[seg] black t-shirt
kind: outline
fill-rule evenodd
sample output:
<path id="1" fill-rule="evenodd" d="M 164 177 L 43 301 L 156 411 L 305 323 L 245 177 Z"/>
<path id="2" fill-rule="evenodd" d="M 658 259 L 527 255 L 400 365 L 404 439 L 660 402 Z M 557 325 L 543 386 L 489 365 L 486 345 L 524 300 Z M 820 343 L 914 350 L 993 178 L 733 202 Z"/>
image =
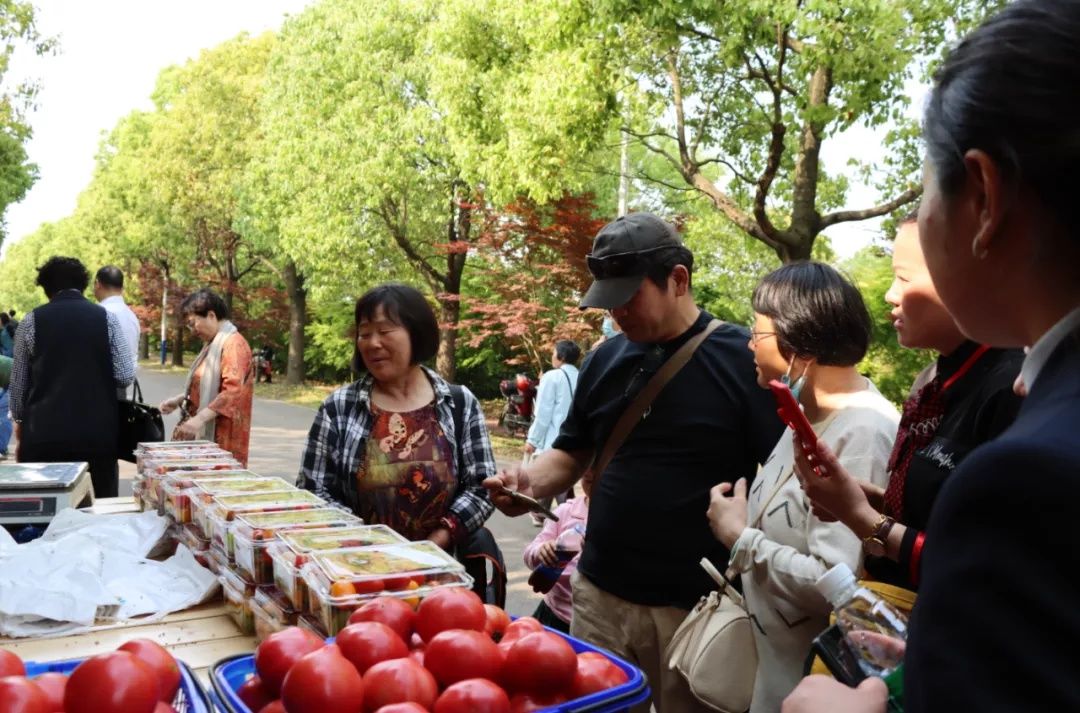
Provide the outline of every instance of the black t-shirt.
<path id="1" fill-rule="evenodd" d="M 866 557 L 865 567 L 874 579 L 910 589 L 917 589 L 910 575 L 910 557 L 916 534 L 926 529 L 932 508 L 945 481 L 960 463 L 974 448 L 997 437 L 1015 420 L 1023 400 L 1013 392 L 1013 385 L 1025 356 L 1021 349 L 989 349 L 954 383 L 944 392 L 945 410 L 932 441 L 912 455 L 904 482 L 901 522 L 908 528 L 901 546 L 899 562 L 883 558 Z M 937 372 L 944 380 L 955 374 L 980 345 L 969 341 L 949 355 L 938 357 Z"/>
<path id="2" fill-rule="evenodd" d="M 578 570 L 600 588 L 630 602 L 652 606 L 670 605 L 689 609 L 715 585 L 699 565 L 701 557 L 708 557 L 723 571 L 729 552 L 713 537 L 706 518 L 710 488 L 719 483 L 754 477 L 758 466 L 773 449 L 783 430 L 771 393 L 757 385 L 747 329 L 724 323 L 707 338 L 692 358 L 665 387 L 596 482 L 591 499 L 586 538 Z M 676 339 L 661 345 L 631 343 L 623 334 L 605 342 L 587 358 L 581 370 L 573 404 L 553 447 L 568 451 L 600 449 L 627 404 L 665 360 L 713 319 L 703 310 L 694 325 Z"/>

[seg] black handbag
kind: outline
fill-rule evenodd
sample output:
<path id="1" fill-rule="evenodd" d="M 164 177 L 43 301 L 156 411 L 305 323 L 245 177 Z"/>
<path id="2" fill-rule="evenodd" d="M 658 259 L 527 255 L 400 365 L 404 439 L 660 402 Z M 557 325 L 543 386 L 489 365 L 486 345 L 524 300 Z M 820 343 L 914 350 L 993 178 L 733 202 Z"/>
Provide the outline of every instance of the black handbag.
<path id="1" fill-rule="evenodd" d="M 162 415 L 158 408 L 144 403 L 141 388 L 136 378 L 134 383 L 133 398 L 118 400 L 118 458 L 130 462 L 137 461 L 134 452 L 139 442 L 152 442 L 164 440 L 164 425 Z"/>

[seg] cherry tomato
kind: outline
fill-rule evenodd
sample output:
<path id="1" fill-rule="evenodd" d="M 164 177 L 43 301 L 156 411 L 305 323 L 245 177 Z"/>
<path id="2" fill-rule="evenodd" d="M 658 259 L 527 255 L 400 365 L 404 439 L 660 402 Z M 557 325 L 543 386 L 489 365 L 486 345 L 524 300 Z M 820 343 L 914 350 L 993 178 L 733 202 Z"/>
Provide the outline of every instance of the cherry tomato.
<path id="1" fill-rule="evenodd" d="M 353 583 L 356 594 L 370 594 L 384 591 L 387 588 L 382 580 L 378 579 L 371 579 L 367 580 L 364 580 Z"/>
<path id="2" fill-rule="evenodd" d="M 63 712 L 64 693 L 68 679 L 67 675 L 59 673 L 50 672 L 39 675 L 32 680 L 45 695 L 48 701 L 49 711 L 56 712 Z"/>
<path id="3" fill-rule="evenodd" d="M 429 710 L 434 704 L 438 696 L 438 685 L 434 676 L 421 665 L 409 658 L 383 661 L 369 668 L 363 676 L 365 696 L 365 710 L 370 713 L 393 703 L 413 702 Z"/>
<path id="4" fill-rule="evenodd" d="M 121 645 L 118 650 L 127 651 L 151 667 L 158 678 L 161 689 L 159 700 L 171 703 L 180 685 L 181 677 L 181 671 L 175 659 L 166 649 L 156 642 L 144 638 L 131 640 Z"/>
<path id="5" fill-rule="evenodd" d="M 446 689 L 437 700 L 432 713 L 510 713 L 510 701 L 505 691 L 493 682 L 483 679 L 472 679 L 456 683 Z"/>
<path id="6" fill-rule="evenodd" d="M 482 601 L 475 593 L 462 587 L 439 589 L 423 599 L 417 612 L 415 629 L 425 641 L 429 641 L 439 632 L 453 629 L 462 629 L 483 631 L 486 621 L 486 615 Z"/>
<path id="7" fill-rule="evenodd" d="M 573 681 L 577 668 L 577 656 L 567 641 L 556 634 L 547 631 L 528 634 L 517 640 L 509 648 L 502 677 L 508 688 L 516 692 L 540 694 L 567 690 Z"/>
<path id="8" fill-rule="evenodd" d="M 483 678 L 492 681 L 499 681 L 503 661 L 497 645 L 486 634 L 477 631 L 457 630 L 450 630 L 439 633 L 428 642 L 425 651 L 424 665 L 434 675 L 436 680 L 444 687 L 466 679 Z"/>
<path id="9" fill-rule="evenodd" d="M 338 633 L 335 642 L 344 657 L 353 664 L 358 672 L 362 675 L 373 665 L 386 660 L 404 658 L 410 653 L 403 640 L 387 625 L 377 622 L 361 622 L 348 625 Z"/>
<path id="10" fill-rule="evenodd" d="M 282 686 L 282 702 L 289 713 L 362 713 L 364 693 L 362 678 L 355 668 L 341 653 L 337 646 L 326 646 L 303 657 L 289 671 Z"/>
<path id="11" fill-rule="evenodd" d="M 510 703 L 511 709 L 511 713 L 531 713 L 558 705 L 567 701 L 568 697 L 565 695 L 557 693 L 540 696 L 526 693 L 517 693 L 511 697 Z"/>
<path id="12" fill-rule="evenodd" d="M 428 713 L 428 709 L 418 704 L 410 702 L 404 703 L 397 703 L 384 706 L 376 710 L 375 713 Z"/>
<path id="13" fill-rule="evenodd" d="M 64 709 L 67 713 L 152 713 L 159 699 L 160 685 L 155 671 L 147 664 L 127 651 L 116 651 L 91 657 L 79 664 L 71 674 L 65 688 Z"/>
<path id="14" fill-rule="evenodd" d="M 48 699 L 46 695 L 33 681 L 20 675 L 13 675 L 0 678 L 0 709 L 5 713 L 53 713 L 53 709 L 49 707 Z"/>
<path id="15" fill-rule="evenodd" d="M 255 668 L 267 692 L 274 696 L 279 695 L 282 683 L 290 668 L 307 654 L 322 648 L 325 644 L 319 637 L 307 630 L 297 627 L 289 627 L 267 637 L 257 648 L 254 656 Z"/>
<path id="16" fill-rule="evenodd" d="M 414 629 L 416 613 L 410 605 L 399 598 L 382 596 L 367 602 L 353 612 L 349 619 L 348 624 L 369 621 L 379 622 L 391 627 L 406 643 L 410 642 Z"/>
<path id="17" fill-rule="evenodd" d="M 506 627 L 500 642 L 502 644 L 508 644 L 513 642 L 529 633 L 535 633 L 545 631 L 543 626 L 537 619 L 530 617 L 520 617 L 512 622 Z"/>
<path id="18" fill-rule="evenodd" d="M 258 713 L 287 713 L 287 712 L 281 700 L 274 700 L 259 710 Z"/>
<path id="19" fill-rule="evenodd" d="M 25 667 L 20 657 L 13 653 L 0 648 L 0 678 L 8 676 L 25 676 Z"/>
<path id="20" fill-rule="evenodd" d="M 624 684 L 629 680 L 627 674 L 613 662 L 601 654 L 594 652 L 586 652 L 578 655 L 577 660 L 577 669 L 570 690 L 570 697 L 574 699 L 586 696 Z"/>
<path id="21" fill-rule="evenodd" d="M 331 597 L 339 598 L 357 595 L 357 590 L 353 583 L 349 581 L 335 581 L 331 584 L 330 593 Z"/>
<path id="22" fill-rule="evenodd" d="M 247 678 L 244 682 L 237 690 L 237 695 L 250 711 L 259 711 L 274 700 L 273 696 L 268 692 L 263 684 L 261 679 L 256 673 Z"/>
<path id="23" fill-rule="evenodd" d="M 500 641 L 511 621 L 508 614 L 502 609 L 492 604 L 484 604 L 486 617 L 485 632 L 496 641 Z"/>

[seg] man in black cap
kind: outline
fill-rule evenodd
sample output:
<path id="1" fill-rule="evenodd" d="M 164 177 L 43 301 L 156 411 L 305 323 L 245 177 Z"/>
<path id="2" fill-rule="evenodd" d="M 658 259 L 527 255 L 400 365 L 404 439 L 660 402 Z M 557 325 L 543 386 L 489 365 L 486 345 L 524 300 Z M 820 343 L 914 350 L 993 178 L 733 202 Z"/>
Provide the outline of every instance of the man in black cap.
<path id="1" fill-rule="evenodd" d="M 625 657 L 646 671 L 652 690 L 652 702 L 660 713 L 681 713 L 708 709 L 694 698 L 681 675 L 668 669 L 663 651 L 691 607 L 715 586 L 698 563 L 706 556 L 723 572 L 729 552 L 711 535 L 706 516 L 711 486 L 752 477 L 776 444 L 783 429 L 768 391 L 758 388 L 747 329 L 724 323 L 711 332 L 692 357 L 658 395 L 603 472 L 595 475 L 585 545 L 574 577 L 572 635 Z M 580 305 L 608 310 L 623 332 L 600 345 L 583 363 L 571 410 L 553 447 L 526 467 L 515 467 L 485 482 L 496 505 L 508 515 L 520 514 L 523 510 L 496 489 L 499 485 L 541 498 L 564 491 L 580 478 L 637 392 L 677 349 L 708 326 L 714 318 L 695 304 L 691 291 L 693 256 L 673 226 L 651 214 L 635 212 L 609 223 L 597 234 L 587 264 L 595 280 Z"/>

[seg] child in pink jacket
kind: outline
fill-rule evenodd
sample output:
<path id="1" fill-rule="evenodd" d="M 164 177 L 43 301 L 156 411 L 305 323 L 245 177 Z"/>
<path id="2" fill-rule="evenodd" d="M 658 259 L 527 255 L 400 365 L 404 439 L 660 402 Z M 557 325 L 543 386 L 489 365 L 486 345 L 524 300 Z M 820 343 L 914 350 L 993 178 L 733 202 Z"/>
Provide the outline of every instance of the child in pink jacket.
<path id="1" fill-rule="evenodd" d="M 563 541 L 574 540 L 580 542 L 584 535 L 588 513 L 588 488 L 585 496 L 573 498 L 559 505 L 554 511 L 559 521 L 545 519 L 542 530 L 525 550 L 523 556 L 526 566 L 533 570 L 543 565 L 557 566 L 556 541 L 563 535 Z M 572 604 L 570 578 L 576 567 L 581 552 L 577 552 L 566 565 L 554 586 L 547 593 L 532 616 L 545 625 L 568 634 L 572 612 Z M 574 536 L 575 529 L 580 536 Z"/>

